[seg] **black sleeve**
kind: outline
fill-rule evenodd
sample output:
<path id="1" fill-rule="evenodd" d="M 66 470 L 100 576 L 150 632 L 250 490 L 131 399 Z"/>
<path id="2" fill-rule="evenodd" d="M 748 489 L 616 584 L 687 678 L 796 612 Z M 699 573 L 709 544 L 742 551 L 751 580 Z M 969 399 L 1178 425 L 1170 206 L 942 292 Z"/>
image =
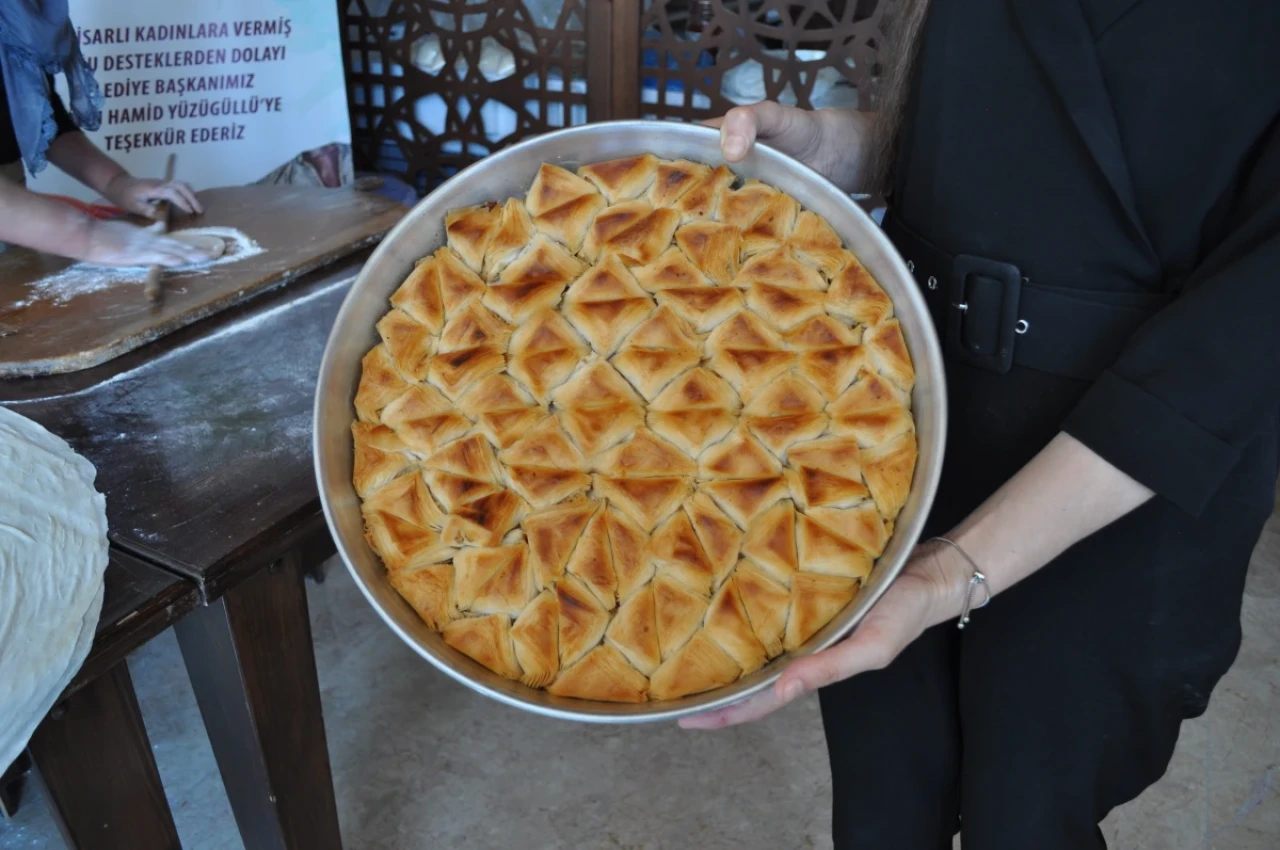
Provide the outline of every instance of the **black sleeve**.
<path id="1" fill-rule="evenodd" d="M 79 129 L 73 120 L 56 90 L 52 76 L 48 76 L 47 81 L 49 96 L 49 100 L 57 127 L 57 136 Z"/>
<path id="2" fill-rule="evenodd" d="M 1223 239 L 1207 255 L 1177 299 L 1138 330 L 1111 368 L 1093 385 L 1065 422 L 1064 430 L 1131 477 L 1196 516 L 1240 458 L 1241 451 L 1275 415 L 1280 402 L 1280 122 L 1275 121 L 1242 173 Z"/>

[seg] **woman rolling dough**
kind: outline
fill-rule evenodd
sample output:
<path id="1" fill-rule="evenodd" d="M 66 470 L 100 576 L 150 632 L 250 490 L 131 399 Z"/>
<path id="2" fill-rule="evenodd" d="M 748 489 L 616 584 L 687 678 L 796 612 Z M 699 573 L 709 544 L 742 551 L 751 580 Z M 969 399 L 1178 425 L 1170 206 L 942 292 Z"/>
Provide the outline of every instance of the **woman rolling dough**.
<path id="1" fill-rule="evenodd" d="M 180 266 L 211 259 L 207 249 L 119 221 L 98 220 L 75 207 L 25 189 L 23 165 L 34 175 L 50 162 L 125 211 L 150 216 L 158 202 L 165 201 L 188 213 L 199 213 L 202 209 L 191 188 L 184 183 L 136 178 L 94 146 L 78 128 L 97 129 L 101 119 L 102 94 L 82 56 L 69 16 L 67 0 L 4 0 L 0 9 L 0 241 L 99 264 Z M 70 113 L 53 88 L 53 74 L 65 74 L 70 96 Z"/>

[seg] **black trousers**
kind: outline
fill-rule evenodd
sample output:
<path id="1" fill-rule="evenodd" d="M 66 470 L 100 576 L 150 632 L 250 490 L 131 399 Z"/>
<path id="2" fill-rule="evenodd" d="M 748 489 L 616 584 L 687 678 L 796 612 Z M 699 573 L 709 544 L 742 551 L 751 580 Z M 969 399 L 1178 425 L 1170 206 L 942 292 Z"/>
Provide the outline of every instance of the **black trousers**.
<path id="1" fill-rule="evenodd" d="M 1097 825 L 1112 808 L 1137 796 L 1165 772 L 1183 720 L 1204 712 L 1212 689 L 1234 660 L 1240 642 L 1240 609 L 1248 561 L 1275 500 L 1277 443 L 1272 433 L 1259 439 L 1201 517 L 1192 518 L 1159 498 L 1072 548 L 1059 559 L 978 611 L 962 633 L 951 622 L 932 628 L 888 667 L 826 688 L 820 696 L 833 776 L 833 831 L 837 850 L 949 850 L 958 829 L 966 850 L 1073 850 L 1106 847 Z M 942 533 L 1012 471 L 993 474 L 983 456 L 1009 458 L 1009 444 L 984 446 L 971 439 L 963 452 L 950 451 L 930 533 Z"/>

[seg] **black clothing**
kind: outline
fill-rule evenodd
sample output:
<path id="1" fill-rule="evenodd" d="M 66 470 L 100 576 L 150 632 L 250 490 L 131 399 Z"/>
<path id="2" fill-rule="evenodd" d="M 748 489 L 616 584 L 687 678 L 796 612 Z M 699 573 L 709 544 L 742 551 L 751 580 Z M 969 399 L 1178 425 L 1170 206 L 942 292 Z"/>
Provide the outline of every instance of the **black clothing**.
<path id="1" fill-rule="evenodd" d="M 7 164 L 21 160 L 21 152 L 13 128 L 10 112 L 10 106 L 4 83 L 3 72 L 0 70 L 0 164 Z M 59 136 L 67 132 L 74 131 L 78 129 L 54 88 L 51 76 L 48 80 L 51 105 Z"/>
<path id="2" fill-rule="evenodd" d="M 1240 604 L 1249 555 L 1274 504 L 1280 461 L 1280 244 L 1280 55 L 1274 51 L 1280 5 L 1231 0 L 934 0 L 924 31 L 891 202 L 895 219 L 949 256 L 972 255 L 1017 267 L 1008 284 L 992 271 L 942 281 L 925 293 L 951 292 L 969 309 L 945 308 L 940 338 L 955 327 L 946 357 L 950 414 L 946 463 L 927 534 L 941 533 L 958 523 L 1063 429 L 1158 495 L 1145 506 L 1076 546 L 981 610 L 962 634 L 949 623 L 933 629 L 888 668 L 826 689 L 822 702 L 834 775 L 837 848 L 943 848 L 961 822 L 966 850 L 1103 847 L 1096 821 L 1158 779 L 1167 766 L 1182 718 L 1198 715 L 1238 649 Z M 1021 279 L 1072 301 L 1140 304 L 1146 318 L 1112 334 L 1055 323 L 1051 311 L 1015 333 L 1016 311 L 1004 312 Z M 1059 340 L 1072 369 L 1030 368 L 1017 351 L 1039 333 Z M 1000 339 L 1013 342 L 1010 363 L 973 365 L 971 353 L 997 353 Z"/>

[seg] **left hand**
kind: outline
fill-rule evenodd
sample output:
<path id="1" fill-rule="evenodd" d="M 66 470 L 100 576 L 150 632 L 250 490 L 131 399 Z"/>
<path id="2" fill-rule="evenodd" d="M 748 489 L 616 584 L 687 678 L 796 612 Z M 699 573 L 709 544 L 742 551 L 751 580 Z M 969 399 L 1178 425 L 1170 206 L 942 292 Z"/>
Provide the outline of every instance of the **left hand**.
<path id="1" fill-rule="evenodd" d="M 917 547 L 899 576 L 847 639 L 826 650 L 794 660 L 773 687 L 739 703 L 718 710 L 681 719 L 678 724 L 687 729 L 713 729 L 758 720 L 807 693 L 866 671 L 884 668 L 908 645 L 933 625 L 959 616 L 967 576 L 962 565 L 956 564 L 941 544 L 929 543 Z"/>
<path id="2" fill-rule="evenodd" d="M 103 194 L 114 205 L 129 212 L 153 218 L 159 201 L 169 201 L 172 206 L 189 214 L 200 214 L 203 209 L 191 187 L 186 182 L 139 178 L 124 173 L 110 180 Z"/>

